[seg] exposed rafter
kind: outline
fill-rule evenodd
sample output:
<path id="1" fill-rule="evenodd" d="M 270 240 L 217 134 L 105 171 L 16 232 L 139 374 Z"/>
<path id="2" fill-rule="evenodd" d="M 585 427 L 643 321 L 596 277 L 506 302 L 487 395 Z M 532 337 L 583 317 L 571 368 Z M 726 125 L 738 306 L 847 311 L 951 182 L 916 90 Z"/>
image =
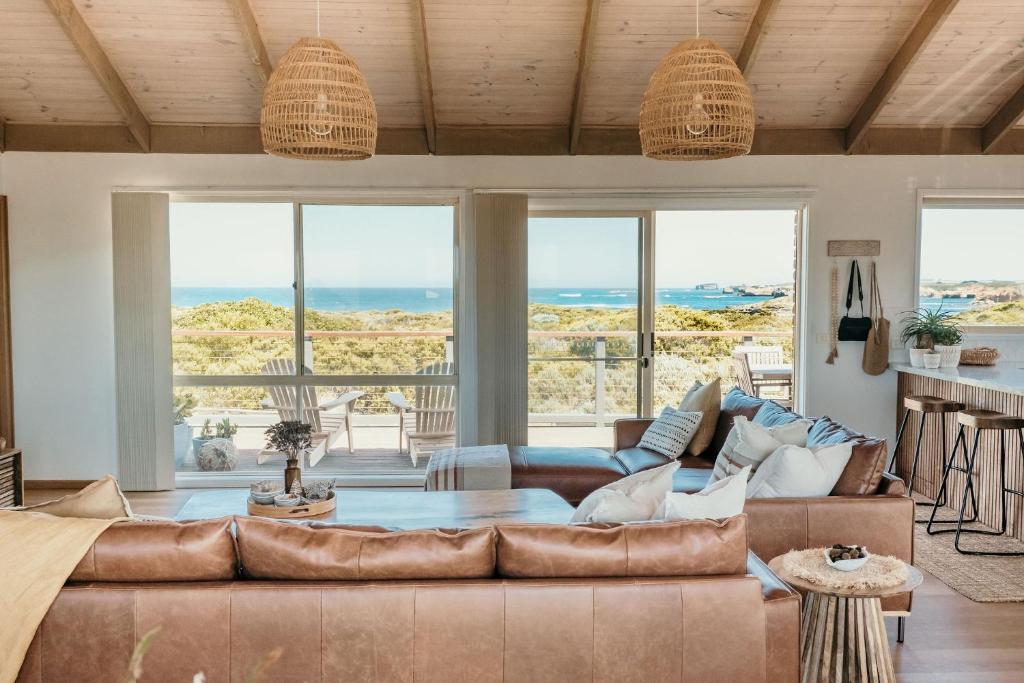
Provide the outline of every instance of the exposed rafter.
<path id="1" fill-rule="evenodd" d="M 150 124 L 93 33 L 75 6 L 73 0 L 45 0 L 47 4 L 78 51 L 92 71 L 124 119 L 132 136 L 143 151 L 150 151 Z"/>
<path id="2" fill-rule="evenodd" d="M 272 73 L 272 64 L 260 31 L 250 0 L 228 0 L 234 9 L 239 20 L 242 32 L 245 37 L 252 61 L 259 68 L 260 76 L 265 83 Z"/>
<path id="3" fill-rule="evenodd" d="M 423 113 L 424 125 L 428 150 L 433 154 L 436 150 L 436 125 L 432 76 L 430 64 L 430 53 L 424 4 L 424 0 L 415 0 L 413 10 L 415 25 L 415 38 L 416 58 Z"/>
<path id="4" fill-rule="evenodd" d="M 569 154 L 578 154 L 582 118 L 593 47 L 595 40 L 597 20 L 600 4 L 600 0 L 588 0 L 581 37 L 571 111 L 569 139 Z"/>
<path id="5" fill-rule="evenodd" d="M 569 126 L 474 127 L 470 126 L 440 126 L 437 131 L 437 155 L 568 155 Z M 124 125 L 6 124 L 7 151 L 138 152 L 140 148 Z M 982 148 L 982 130 L 976 127 L 886 128 L 877 127 L 869 130 L 860 153 L 876 155 L 908 154 L 913 155 L 979 155 Z M 233 154 L 264 154 L 258 125 L 186 125 L 152 124 L 152 153 Z M 755 135 L 752 155 L 839 155 L 845 152 L 845 128 L 825 129 L 759 129 Z M 585 155 L 640 155 L 640 140 L 636 127 L 592 127 L 580 128 L 578 153 Z M 419 128 L 381 128 L 378 135 L 377 155 L 428 155 L 424 131 Z M 1024 154 L 1024 130 L 1014 129 L 1005 135 L 993 154 Z"/>
<path id="6" fill-rule="evenodd" d="M 1014 127 L 1024 116 L 1024 86 L 1022 86 L 991 118 L 982 130 L 982 146 L 985 153 L 990 152 Z"/>
<path id="7" fill-rule="evenodd" d="M 931 0 L 889 64 L 854 116 L 846 130 L 846 150 L 851 153 L 864 140 L 869 128 L 891 95 L 901 82 L 936 32 L 956 6 L 959 0 Z"/>
<path id="8" fill-rule="evenodd" d="M 749 25 L 736 61 L 741 72 L 746 76 L 749 72 L 764 34 L 766 24 L 781 0 L 761 0 L 753 16 Z"/>

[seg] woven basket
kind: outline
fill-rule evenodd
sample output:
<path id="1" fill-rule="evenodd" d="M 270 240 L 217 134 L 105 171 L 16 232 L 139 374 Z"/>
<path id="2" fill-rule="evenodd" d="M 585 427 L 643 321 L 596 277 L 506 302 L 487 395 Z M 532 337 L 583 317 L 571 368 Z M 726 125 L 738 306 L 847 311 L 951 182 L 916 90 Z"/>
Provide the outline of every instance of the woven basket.
<path id="1" fill-rule="evenodd" d="M 680 43 L 667 54 L 652 75 L 641 106 L 639 129 L 643 155 L 652 158 L 666 160 L 711 160 L 749 154 L 752 144 L 755 122 L 752 96 L 742 74 L 731 57 L 711 39 L 696 38 Z"/>
<path id="2" fill-rule="evenodd" d="M 996 348 L 988 347 L 978 347 L 974 348 L 966 348 L 962 349 L 960 359 L 960 364 L 964 365 L 987 366 L 995 365 L 1000 357 L 1000 353 Z"/>
<path id="3" fill-rule="evenodd" d="M 331 40 L 322 38 L 301 38 L 289 49 L 269 78 L 263 97 L 261 111 L 261 133 L 265 151 L 276 156 L 305 159 L 366 159 L 374 154 L 377 136 L 377 115 L 374 100 L 364 77 L 353 59 Z"/>

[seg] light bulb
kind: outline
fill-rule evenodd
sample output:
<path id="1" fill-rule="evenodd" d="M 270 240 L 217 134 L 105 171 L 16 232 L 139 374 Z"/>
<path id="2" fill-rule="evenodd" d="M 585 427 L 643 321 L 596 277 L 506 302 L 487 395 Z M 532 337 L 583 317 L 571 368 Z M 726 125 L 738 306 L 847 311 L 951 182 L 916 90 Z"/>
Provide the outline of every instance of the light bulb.
<path id="1" fill-rule="evenodd" d="M 704 96 L 700 91 L 694 94 L 689 114 L 691 122 L 686 125 L 686 129 L 691 135 L 698 136 L 704 135 L 707 132 L 711 125 L 710 117 L 704 105 Z"/>
<path id="2" fill-rule="evenodd" d="M 329 110 L 329 102 L 325 93 L 321 91 L 317 95 L 316 102 L 314 106 L 314 111 L 318 116 L 327 114 Z M 330 135 L 333 129 L 333 125 L 320 123 L 311 123 L 308 128 L 312 134 L 322 137 Z"/>

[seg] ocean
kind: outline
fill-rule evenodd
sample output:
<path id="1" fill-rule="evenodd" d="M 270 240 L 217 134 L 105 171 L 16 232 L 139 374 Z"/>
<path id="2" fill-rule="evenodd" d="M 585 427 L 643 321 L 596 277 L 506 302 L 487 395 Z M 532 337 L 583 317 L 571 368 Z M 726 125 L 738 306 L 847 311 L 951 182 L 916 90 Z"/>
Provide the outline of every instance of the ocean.
<path id="1" fill-rule="evenodd" d="M 307 308 L 336 312 L 380 310 L 400 310 L 417 313 L 450 310 L 453 302 L 452 288 L 346 288 L 308 287 L 305 292 L 305 304 Z M 609 288 L 535 288 L 528 291 L 529 302 L 571 307 L 610 308 L 623 308 L 637 305 L 637 289 Z M 251 297 L 255 297 L 280 306 L 292 306 L 294 298 L 292 288 L 241 288 L 173 287 L 172 292 L 172 304 L 183 308 L 220 301 L 236 301 Z M 658 289 L 656 293 L 657 304 L 672 304 L 688 308 L 705 310 L 747 305 L 771 299 L 766 296 L 741 296 L 734 294 L 725 294 L 720 290 L 672 289 Z"/>

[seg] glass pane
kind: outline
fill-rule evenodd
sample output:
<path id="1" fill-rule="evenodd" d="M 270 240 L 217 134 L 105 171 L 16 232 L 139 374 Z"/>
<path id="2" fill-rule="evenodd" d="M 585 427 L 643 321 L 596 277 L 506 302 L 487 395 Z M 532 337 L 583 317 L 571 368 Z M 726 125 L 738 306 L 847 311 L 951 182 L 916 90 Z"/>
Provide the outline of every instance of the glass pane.
<path id="1" fill-rule="evenodd" d="M 969 325 L 1024 326 L 1024 269 L 1019 255 L 1024 252 L 1024 205 L 1020 208 L 948 207 L 925 208 L 922 215 L 920 287 L 920 305 L 927 309 L 955 312 L 960 322 Z"/>
<path id="2" fill-rule="evenodd" d="M 578 445 L 611 446 L 611 423 L 619 417 L 636 416 L 638 405 L 637 368 L 639 219 L 635 217 L 532 217 L 529 222 L 528 268 L 529 442 L 533 445 Z"/>
<path id="3" fill-rule="evenodd" d="M 454 352 L 454 209 L 450 206 L 359 206 L 303 205 L 306 365 L 315 374 L 454 374 Z"/>
<path id="4" fill-rule="evenodd" d="M 792 393 L 795 243 L 796 212 L 789 210 L 743 210 L 735 211 L 664 211 L 656 214 L 655 257 L 655 342 L 653 411 L 657 414 L 664 405 L 677 405 L 695 379 L 705 382 L 722 376 L 724 392 L 737 383 L 749 392 L 789 401 Z"/>
<path id="5" fill-rule="evenodd" d="M 171 203 L 170 208 L 170 245 L 173 373 L 180 375 L 253 375 L 265 372 L 272 362 L 294 363 L 293 217 L 291 204 L 241 203 Z"/>

